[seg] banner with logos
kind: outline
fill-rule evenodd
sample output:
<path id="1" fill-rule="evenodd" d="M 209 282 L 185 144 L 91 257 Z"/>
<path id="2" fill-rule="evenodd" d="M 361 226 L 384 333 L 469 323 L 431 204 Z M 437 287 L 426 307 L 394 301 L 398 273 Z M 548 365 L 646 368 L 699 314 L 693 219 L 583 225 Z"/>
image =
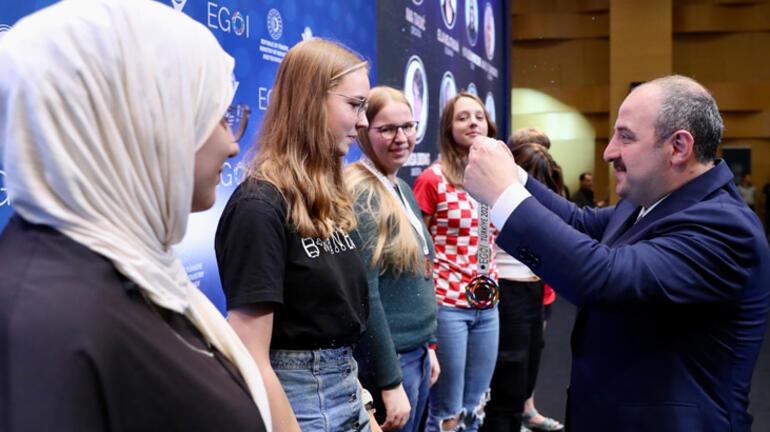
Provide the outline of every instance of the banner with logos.
<path id="1" fill-rule="evenodd" d="M 303 39 L 315 36 L 336 40 L 356 51 L 371 62 L 370 80 L 374 86 L 378 82 L 405 89 L 420 120 L 420 143 L 409 167 L 399 173 L 410 181 L 436 156 L 439 109 L 444 100 L 460 88 L 474 89 L 486 101 L 488 110 L 497 116 L 499 126 L 507 124 L 507 74 L 507 45 L 503 36 L 501 0 L 378 0 L 376 5 L 370 0 L 158 0 L 204 24 L 236 60 L 233 80 L 237 90 L 234 103 L 245 103 L 251 107 L 251 115 L 238 157 L 226 162 L 217 190 L 217 202 L 211 210 L 191 215 L 187 235 L 177 248 L 190 277 L 224 313 L 225 308 L 214 251 L 213 240 L 219 217 L 231 193 L 243 178 L 245 164 L 271 94 L 271 88 L 278 65 L 290 47 Z M 52 0 L 38 0 L 26 2 L 9 2 L 0 9 L 0 38 L 22 17 L 56 2 Z M 4 227 L 13 212 L 5 187 L 3 168 L 0 164 L 0 230 Z M 353 145 L 347 161 L 357 160 L 361 152 Z M 451 2 L 451 8 L 444 8 L 444 1 Z"/>
<path id="2" fill-rule="evenodd" d="M 509 92 L 509 51 L 510 31 L 507 17 L 511 15 L 508 2 L 501 0 L 378 0 L 377 15 L 377 75 L 379 83 L 402 89 L 412 104 L 416 118 L 419 122 L 416 150 L 398 175 L 411 184 L 427 165 L 436 160 L 438 154 L 439 124 L 441 113 L 447 100 L 462 90 L 475 94 L 484 102 L 486 109 L 498 127 L 498 138 L 505 140 L 508 134 Z"/>

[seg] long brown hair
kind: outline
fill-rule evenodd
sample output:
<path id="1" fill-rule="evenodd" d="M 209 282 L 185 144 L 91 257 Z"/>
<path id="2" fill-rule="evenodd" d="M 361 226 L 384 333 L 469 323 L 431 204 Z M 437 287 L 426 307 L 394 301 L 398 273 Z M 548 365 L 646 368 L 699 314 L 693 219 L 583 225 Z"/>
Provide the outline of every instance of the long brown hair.
<path id="1" fill-rule="evenodd" d="M 317 38 L 313 38 L 299 43 L 289 50 L 279 67 L 258 140 L 259 150 L 248 166 L 249 175 L 274 184 L 284 196 L 289 208 L 288 219 L 301 236 L 327 238 L 337 229 L 349 231 L 355 228 L 355 218 L 350 197 L 342 180 L 342 159 L 335 154 L 335 139 L 327 124 L 326 100 L 328 91 L 334 88 L 346 74 L 369 66 L 361 57 L 337 43 Z"/>
<path id="2" fill-rule="evenodd" d="M 557 164 L 549 152 L 547 148 L 540 144 L 530 142 L 515 147 L 512 151 L 516 163 L 530 175 L 545 185 L 557 194 L 564 196 L 565 189 L 561 167 Z"/>
<path id="3" fill-rule="evenodd" d="M 344 175 L 348 189 L 357 202 L 363 196 L 363 207 L 355 210 L 367 213 L 376 221 L 377 236 L 367 240 L 372 250 L 372 266 L 380 268 L 383 273 L 389 269 L 397 275 L 408 270 L 416 274 L 422 269 L 423 261 L 421 246 L 418 242 L 408 218 L 403 212 L 401 205 L 372 172 L 364 166 L 362 162 L 357 162 L 346 167 Z M 411 108 L 410 104 L 401 91 L 390 87 L 380 86 L 370 90 L 366 115 L 370 125 L 379 113 L 390 103 L 402 103 Z M 383 166 L 374 152 L 367 129 L 360 129 L 358 135 L 359 146 L 365 156 L 371 160 L 380 172 L 384 173 Z"/>
<path id="4" fill-rule="evenodd" d="M 487 137 L 495 137 L 497 132 L 496 126 L 489 115 L 482 100 L 477 96 L 466 91 L 461 91 L 447 102 L 442 113 L 440 123 L 440 139 L 439 139 L 441 159 L 440 164 L 442 172 L 448 181 L 456 186 L 462 186 L 465 167 L 467 164 L 467 150 L 460 148 L 454 139 L 452 132 L 454 117 L 455 106 L 458 100 L 463 97 L 473 99 L 482 107 L 488 127 Z"/>

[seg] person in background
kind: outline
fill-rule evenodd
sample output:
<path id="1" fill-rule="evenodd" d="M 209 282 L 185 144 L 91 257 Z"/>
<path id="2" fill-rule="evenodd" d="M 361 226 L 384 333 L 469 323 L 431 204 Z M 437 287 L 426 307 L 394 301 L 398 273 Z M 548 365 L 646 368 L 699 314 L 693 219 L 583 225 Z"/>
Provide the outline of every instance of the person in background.
<path id="1" fill-rule="evenodd" d="M 0 152 L 7 175 L 7 187 L 16 212 L 0 237 L 0 409 L 0 430 L 7 432 L 46 431 L 272 431 L 270 411 L 264 385 L 253 359 L 221 314 L 188 277 L 173 248 L 185 234 L 189 214 L 213 206 L 224 160 L 238 153 L 237 137 L 244 129 L 246 117 L 237 125 L 228 114 L 234 91 L 231 79 L 234 63 L 207 28 L 161 3 L 143 0 L 70 0 L 52 5 L 22 19 L 0 41 Z"/>
<path id="2" fill-rule="evenodd" d="M 512 150 L 521 145 L 530 143 L 534 143 L 542 145 L 547 149 L 550 149 L 551 145 L 550 139 L 542 130 L 531 127 L 526 127 L 524 128 L 519 128 L 512 133 L 508 139 L 507 144 L 508 148 Z"/>
<path id="3" fill-rule="evenodd" d="M 510 150 L 513 150 L 521 145 L 529 143 L 536 143 L 542 145 L 549 151 L 551 147 L 550 137 L 541 130 L 533 127 L 525 127 L 515 130 L 508 139 L 507 145 Z M 562 195 L 568 199 L 571 195 L 569 189 L 564 183 Z M 557 165 L 558 170 L 562 172 L 561 167 Z"/>
<path id="4" fill-rule="evenodd" d="M 432 276 L 433 243 L 420 215 L 420 211 L 410 187 L 397 176 L 398 169 L 408 160 L 415 145 L 417 125 L 408 101 L 400 91 L 390 87 L 376 87 L 370 90 L 366 112 L 369 128 L 359 130 L 359 143 L 363 156 L 361 160 L 348 166 L 345 171 L 346 183 L 355 201 L 354 207 L 357 217 L 357 228 L 351 235 L 367 265 L 370 313 L 366 332 L 357 346 L 355 354 L 359 365 L 359 376 L 364 387 L 373 390 L 376 412 L 383 430 L 417 431 L 427 404 L 430 386 L 438 379 L 440 368 L 435 353 L 436 306 Z"/>
<path id="5" fill-rule="evenodd" d="M 414 193 L 435 246 L 436 254 L 433 263 L 433 275 L 436 298 L 438 302 L 437 348 L 436 353 L 443 372 L 431 390 L 427 429 L 431 431 L 464 429 L 475 432 L 483 422 L 497 352 L 499 325 L 497 307 L 475 308 L 467 299 L 466 288 L 479 273 L 477 266 L 479 247 L 479 221 L 478 204 L 463 190 L 463 173 L 471 143 L 478 137 L 495 137 L 496 127 L 490 120 L 483 103 L 476 95 L 463 91 L 448 101 L 441 116 L 440 127 L 440 161 L 427 168 L 414 182 Z M 489 276 L 496 280 L 494 261 L 490 260 Z M 489 228 L 489 246 L 493 244 L 493 231 Z"/>
<path id="6" fill-rule="evenodd" d="M 741 196 L 751 210 L 756 210 L 756 189 L 751 180 L 751 173 L 746 172 L 742 175 L 740 183 L 738 184 L 737 188 Z"/>
<path id="7" fill-rule="evenodd" d="M 593 176 L 591 172 L 582 172 L 579 177 L 579 189 L 571 196 L 571 200 L 579 207 L 586 207 L 593 208 L 597 206 L 597 205 L 594 199 L 593 182 Z"/>
<path id="8" fill-rule="evenodd" d="M 474 141 L 465 175 L 465 188 L 483 203 L 492 204 L 491 219 L 502 228 L 497 244 L 530 267 L 561 294 L 580 308 L 572 335 L 572 363 L 566 426 L 572 432 L 603 430 L 644 431 L 751 431 L 752 418 L 748 411 L 751 378 L 759 354 L 770 311 L 770 250 L 757 216 L 745 205 L 734 185 L 732 171 L 716 157 L 724 126 L 715 100 L 703 86 L 684 76 L 669 76 L 649 81 L 632 90 L 620 107 L 612 136 L 603 158 L 615 168 L 617 194 L 622 198 L 616 206 L 602 209 L 581 209 L 552 192 L 521 170 L 502 143 Z"/>
<path id="9" fill-rule="evenodd" d="M 353 204 L 342 179 L 343 160 L 359 129 L 369 126 L 364 113 L 369 91 L 368 62 L 339 44 L 317 38 L 301 41 L 289 50 L 279 67 L 258 140 L 258 151 L 249 163 L 247 178 L 235 190 L 221 216 L 216 234 L 215 246 L 220 275 L 229 311 L 228 320 L 244 342 L 263 372 L 276 429 L 314 431 L 368 430 L 376 425 L 370 423 L 357 379 L 358 371 L 351 349 L 364 331 L 368 316 L 367 272 L 350 235 L 356 226 Z"/>

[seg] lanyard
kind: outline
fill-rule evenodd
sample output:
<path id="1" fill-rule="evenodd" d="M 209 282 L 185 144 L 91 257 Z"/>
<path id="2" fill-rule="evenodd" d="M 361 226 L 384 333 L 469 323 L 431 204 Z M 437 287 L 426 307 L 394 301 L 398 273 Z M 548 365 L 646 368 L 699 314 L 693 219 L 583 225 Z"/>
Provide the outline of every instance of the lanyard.
<path id="1" fill-rule="evenodd" d="M 489 276 L 491 256 L 490 235 L 490 225 L 489 206 L 484 204 L 480 204 L 474 201 L 478 210 L 478 217 L 479 237 L 477 253 L 476 274 L 466 287 L 466 299 L 471 306 L 478 309 L 492 309 L 499 300 L 499 290 L 496 282 Z"/>
<path id="2" fill-rule="evenodd" d="M 477 203 L 478 215 L 479 220 L 478 225 L 479 229 L 478 238 L 479 236 L 477 254 L 477 274 L 485 276 L 489 274 L 490 268 L 490 258 L 491 254 L 490 239 L 490 223 L 489 206 L 485 204 L 481 204 Z"/>
<path id="3" fill-rule="evenodd" d="M 400 205 L 402 209 L 405 213 L 410 223 L 419 236 L 421 241 L 422 249 L 425 256 L 429 255 L 429 251 L 423 228 L 423 223 L 414 213 L 408 204 L 401 188 L 398 188 L 398 194 L 393 184 L 380 172 L 369 158 L 362 156 L 360 159 L 364 167 L 374 174 L 377 179 L 385 186 L 385 189 L 389 191 Z"/>

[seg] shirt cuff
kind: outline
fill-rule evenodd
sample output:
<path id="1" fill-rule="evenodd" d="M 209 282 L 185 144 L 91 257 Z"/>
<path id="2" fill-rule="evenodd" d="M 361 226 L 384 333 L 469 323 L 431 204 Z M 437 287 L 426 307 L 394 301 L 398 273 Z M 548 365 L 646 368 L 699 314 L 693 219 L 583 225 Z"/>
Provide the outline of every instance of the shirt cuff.
<path id="1" fill-rule="evenodd" d="M 527 198 L 532 196 L 521 183 L 513 183 L 500 195 L 492 208 L 490 212 L 490 218 L 493 224 L 498 230 L 502 230 L 506 222 L 515 209 Z"/>

